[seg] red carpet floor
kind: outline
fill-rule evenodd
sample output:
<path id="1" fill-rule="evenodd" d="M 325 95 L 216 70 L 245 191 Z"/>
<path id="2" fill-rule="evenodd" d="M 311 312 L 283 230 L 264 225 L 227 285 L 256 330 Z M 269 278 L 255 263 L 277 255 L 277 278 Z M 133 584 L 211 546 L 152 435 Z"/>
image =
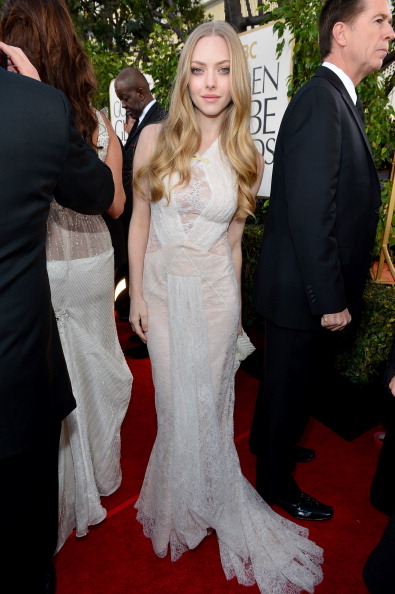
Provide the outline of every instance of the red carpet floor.
<path id="1" fill-rule="evenodd" d="M 58 578 L 57 594 L 166 594 L 231 593 L 258 594 L 258 587 L 241 587 L 235 580 L 227 581 L 222 571 L 216 538 L 212 535 L 205 539 L 197 549 L 186 554 L 176 563 L 155 556 L 149 539 L 145 538 L 140 525 L 136 520 L 133 505 L 137 498 L 155 436 L 156 428 L 154 398 L 149 359 L 127 359 L 134 377 L 131 403 L 122 428 L 122 458 L 123 482 L 117 492 L 101 501 L 109 513 L 104 522 L 92 528 L 86 537 L 78 540 L 73 534 L 55 558 Z M 298 465 L 296 476 L 301 488 L 319 499 L 334 506 L 335 512 L 332 521 L 321 523 L 304 522 L 309 529 L 311 538 L 325 549 L 324 581 L 316 590 L 316 594 L 367 594 L 360 574 L 367 555 L 377 542 L 387 522 L 387 517 L 369 505 L 369 488 L 380 447 L 374 438 L 375 428 L 351 442 L 344 440 L 316 420 L 312 420 L 306 433 L 304 445 L 316 449 L 316 458 L 313 462 Z M 253 484 L 255 460 L 248 449 L 248 436 L 258 381 L 239 369 L 236 380 L 235 436 L 243 473 Z M 118 323 L 120 342 L 124 349 L 132 346 L 127 340 L 130 330 L 129 323 Z"/>

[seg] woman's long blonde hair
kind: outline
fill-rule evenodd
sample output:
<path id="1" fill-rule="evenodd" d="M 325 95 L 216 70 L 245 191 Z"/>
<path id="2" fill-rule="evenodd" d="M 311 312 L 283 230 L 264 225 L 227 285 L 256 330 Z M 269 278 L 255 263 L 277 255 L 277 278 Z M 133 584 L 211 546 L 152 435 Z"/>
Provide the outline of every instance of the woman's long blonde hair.
<path id="1" fill-rule="evenodd" d="M 201 24 L 191 33 L 182 50 L 176 74 L 168 116 L 164 122 L 151 159 L 137 171 L 134 181 L 135 188 L 141 192 L 141 181 L 146 177 L 152 201 L 159 201 L 164 195 L 169 200 L 164 188 L 163 177 L 177 173 L 179 177 L 178 185 L 186 186 L 189 182 L 191 173 L 191 160 L 198 150 L 201 142 L 201 133 L 196 117 L 194 107 L 190 98 L 188 87 L 191 69 L 191 57 L 197 42 L 203 37 L 214 36 L 222 36 L 228 46 L 230 57 L 230 87 L 232 100 L 226 109 L 220 132 L 220 139 L 222 150 L 228 158 L 237 175 L 238 187 L 238 208 L 236 216 L 241 219 L 254 212 L 256 202 L 251 190 L 258 177 L 258 153 L 250 133 L 251 86 L 247 60 L 241 43 L 234 29 L 225 21 L 215 21 Z"/>

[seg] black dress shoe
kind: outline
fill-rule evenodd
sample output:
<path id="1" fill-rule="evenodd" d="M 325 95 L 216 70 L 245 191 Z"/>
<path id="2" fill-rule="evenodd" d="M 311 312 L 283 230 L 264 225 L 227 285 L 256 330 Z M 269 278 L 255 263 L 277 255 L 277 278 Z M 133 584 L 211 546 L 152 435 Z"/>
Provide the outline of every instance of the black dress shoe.
<path id="1" fill-rule="evenodd" d="M 129 322 L 129 312 L 117 312 L 118 321 L 125 322 Z"/>
<path id="2" fill-rule="evenodd" d="M 141 346 L 141 340 L 137 334 L 133 334 L 128 337 L 128 342 L 129 342 L 133 344 L 140 344 Z"/>
<path id="3" fill-rule="evenodd" d="M 281 499 L 276 499 L 276 504 L 283 508 L 292 516 L 298 519 L 303 520 L 323 521 L 331 519 L 333 515 L 333 508 L 320 502 L 312 497 L 301 491 L 294 499 L 287 500 Z"/>
<path id="4" fill-rule="evenodd" d="M 304 462 L 308 462 L 314 460 L 315 456 L 315 450 L 313 449 L 303 447 L 296 444 L 295 449 L 295 454 L 294 458 L 296 463 Z"/>
<path id="5" fill-rule="evenodd" d="M 143 343 L 138 346 L 130 348 L 124 349 L 123 353 L 124 351 L 125 356 L 136 359 L 144 359 L 149 357 L 149 353 L 146 344 L 143 344 Z M 141 341 L 139 338 L 139 342 L 141 343 Z"/>

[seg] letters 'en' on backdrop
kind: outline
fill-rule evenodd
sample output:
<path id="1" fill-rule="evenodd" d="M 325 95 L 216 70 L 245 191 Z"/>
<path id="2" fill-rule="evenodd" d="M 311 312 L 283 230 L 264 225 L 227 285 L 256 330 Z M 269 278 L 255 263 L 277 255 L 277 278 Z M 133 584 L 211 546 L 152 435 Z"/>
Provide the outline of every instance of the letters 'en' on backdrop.
<path id="1" fill-rule="evenodd" d="M 240 38 L 247 56 L 251 75 L 252 94 L 251 131 L 255 143 L 265 160 L 265 170 L 261 186 L 258 192 L 258 196 L 269 197 L 270 193 L 273 159 L 275 145 L 280 124 L 289 101 L 287 94 L 288 79 L 292 73 L 292 60 L 293 46 L 290 33 L 287 29 L 284 35 L 285 43 L 281 56 L 276 58 L 276 48 L 279 41 L 277 33 L 273 31 L 274 22 L 261 27 L 255 28 L 240 34 Z"/>

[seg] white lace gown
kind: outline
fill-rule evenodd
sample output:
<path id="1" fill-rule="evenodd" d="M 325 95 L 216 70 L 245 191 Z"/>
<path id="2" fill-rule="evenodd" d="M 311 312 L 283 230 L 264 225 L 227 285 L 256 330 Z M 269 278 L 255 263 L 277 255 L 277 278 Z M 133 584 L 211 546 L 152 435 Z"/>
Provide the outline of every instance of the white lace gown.
<path id="1" fill-rule="evenodd" d="M 120 451 L 120 428 L 130 400 L 132 377 L 118 341 L 114 316 L 114 261 L 110 235 L 102 217 L 97 215 L 84 215 L 63 207 L 52 201 L 47 226 L 47 264 L 53 306 L 77 407 L 62 423 L 59 456 L 59 523 L 57 552 L 75 527 L 77 536 L 87 535 L 89 525 L 97 524 L 105 518 L 106 510 L 101 506 L 100 496 L 112 494 L 121 484 Z M 107 130 L 99 113 L 99 157 L 105 161 L 109 142 Z"/>
<path id="2" fill-rule="evenodd" d="M 191 180 L 188 189 L 173 189 L 169 205 L 165 199 L 151 204 L 151 225 L 144 267 L 144 295 L 148 305 L 148 346 L 152 364 L 158 424 L 158 431 L 137 505 L 137 519 L 143 524 L 145 535 L 151 538 L 155 553 L 162 558 L 167 554 L 169 546 L 172 560 L 177 560 L 184 552 L 197 546 L 208 533 L 215 530 L 218 539 L 222 564 L 227 578 L 237 577 L 240 584 L 248 585 L 257 584 L 261 592 L 273 594 L 312 592 L 321 579 L 322 549 L 308 539 L 308 531 L 274 513 L 242 475 L 233 437 L 234 383 L 234 366 L 239 307 L 238 288 L 226 232 L 237 205 L 236 180 L 216 141 L 201 158 L 193 158 Z"/>

